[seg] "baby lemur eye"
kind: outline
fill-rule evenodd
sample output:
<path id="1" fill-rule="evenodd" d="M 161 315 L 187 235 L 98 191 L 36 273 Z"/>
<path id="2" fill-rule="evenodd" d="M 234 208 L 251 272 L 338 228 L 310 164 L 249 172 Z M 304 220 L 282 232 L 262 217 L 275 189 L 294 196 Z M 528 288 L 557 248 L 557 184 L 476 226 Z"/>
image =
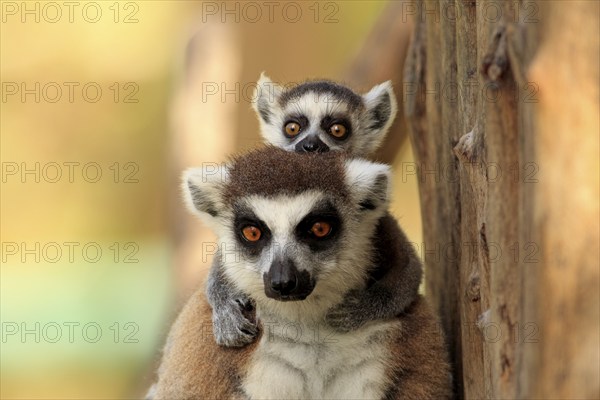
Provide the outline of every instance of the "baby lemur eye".
<path id="1" fill-rule="evenodd" d="M 332 228 L 330 224 L 326 222 L 317 222 L 312 225 L 312 226 L 310 230 L 311 233 L 318 238 L 323 238 L 325 237 L 331 232 Z"/>
<path id="2" fill-rule="evenodd" d="M 329 133 L 335 137 L 338 138 L 342 138 L 346 135 L 347 131 L 346 127 L 344 125 L 340 124 L 333 124 L 329 129 Z"/>
<path id="3" fill-rule="evenodd" d="M 292 137 L 296 136 L 300 132 L 301 128 L 299 124 L 295 122 L 288 122 L 285 126 L 285 132 L 287 136 Z"/>
<path id="4" fill-rule="evenodd" d="M 245 239 L 251 242 L 256 242 L 261 238 L 262 234 L 261 230 L 257 227 L 256 226 L 248 225 L 249 226 L 245 226 L 242 230 L 242 234 Z"/>

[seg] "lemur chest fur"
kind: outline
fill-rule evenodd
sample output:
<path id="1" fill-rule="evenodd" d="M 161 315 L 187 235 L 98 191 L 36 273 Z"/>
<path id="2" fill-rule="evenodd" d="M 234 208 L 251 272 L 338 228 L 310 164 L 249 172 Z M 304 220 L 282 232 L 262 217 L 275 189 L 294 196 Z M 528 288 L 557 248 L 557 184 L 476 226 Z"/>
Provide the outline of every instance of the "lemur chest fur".
<path id="1" fill-rule="evenodd" d="M 391 333 L 400 327 L 400 321 L 372 323 L 350 334 L 340 334 L 330 330 L 322 325 L 317 328 L 311 325 L 295 323 L 267 325 L 260 342 L 252 357 L 246 377 L 243 383 L 243 389 L 250 399 L 279 399 L 283 398 L 306 399 L 379 399 L 383 397 L 391 381 L 386 371 L 386 366 L 391 364 L 389 342 Z"/>

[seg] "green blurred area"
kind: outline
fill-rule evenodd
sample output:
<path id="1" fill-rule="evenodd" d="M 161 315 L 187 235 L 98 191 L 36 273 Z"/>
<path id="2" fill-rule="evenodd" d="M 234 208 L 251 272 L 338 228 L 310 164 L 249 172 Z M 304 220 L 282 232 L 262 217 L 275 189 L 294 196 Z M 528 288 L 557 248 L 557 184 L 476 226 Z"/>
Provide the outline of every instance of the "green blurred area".
<path id="1" fill-rule="evenodd" d="M 140 387 L 141 377 L 149 374 L 153 356 L 161 340 L 160 335 L 172 296 L 168 252 L 163 241 L 140 243 L 139 252 L 132 257 L 133 263 L 114 263 L 112 251 L 97 262 L 60 263 L 49 265 L 42 259 L 40 264 L 22 264 L 11 262 L 3 264 L 1 289 L 2 343 L 1 365 L 3 398 L 98 398 L 121 397 Z M 104 249 L 108 249 L 113 243 L 97 243 Z"/>
<path id="2" fill-rule="evenodd" d="M 193 28 L 208 23 L 201 20 L 207 3 L 183 1 L 96 2 L 102 10 L 102 18 L 92 24 L 80 14 L 89 2 L 79 2 L 71 23 L 63 3 L 61 20 L 49 22 L 56 14 L 49 2 L 1 2 L 2 20 L 0 27 L 0 70 L 3 97 L 0 105 L 1 157 L 3 172 L 0 196 L 2 259 L 0 274 L 2 335 L 0 358 L 1 398 L 140 398 L 151 382 L 163 338 L 177 309 L 170 207 L 180 207 L 173 191 L 177 154 L 170 153 L 173 130 L 169 112 L 177 85 L 181 84 L 185 47 Z M 211 16 L 211 22 L 236 28 L 242 81 L 255 80 L 261 70 L 274 71 L 281 80 L 293 81 L 316 76 L 336 78 L 352 58 L 385 2 L 381 1 L 328 2 L 338 8 L 325 8 L 326 2 L 318 5 L 321 14 L 316 23 L 310 13 L 294 24 L 276 17 L 274 21 L 238 22 L 232 17 Z M 247 102 L 239 102 L 236 115 L 236 150 L 256 143 L 257 122 Z M 13 88 L 35 90 L 39 83 L 39 103 L 35 94 L 10 94 Z M 337 24 L 322 23 L 325 15 L 336 9 Z M 96 86 L 103 91 L 98 101 L 88 101 L 91 97 Z M 57 84 L 64 91 L 58 101 L 53 101 Z M 76 83 L 72 102 L 67 85 Z M 297 2 L 306 14 L 312 4 Z M 98 260 L 92 251 L 98 247 L 103 251 Z M 138 22 L 123 23 L 128 15 Z M 63 175 L 55 184 L 57 169 Z M 22 6 L 35 14 L 23 14 Z M 75 247 L 71 260 L 68 246 Z M 36 23 L 36 6 L 41 17 Z M 97 326 L 102 330 L 96 342 Z M 102 175 L 95 181 L 97 169 Z"/>

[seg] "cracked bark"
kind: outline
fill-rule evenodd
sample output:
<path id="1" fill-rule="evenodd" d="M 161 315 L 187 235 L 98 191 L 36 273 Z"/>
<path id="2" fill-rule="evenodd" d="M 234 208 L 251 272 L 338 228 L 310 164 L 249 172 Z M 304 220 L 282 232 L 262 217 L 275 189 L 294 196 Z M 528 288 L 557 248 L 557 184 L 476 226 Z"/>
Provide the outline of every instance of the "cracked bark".
<path id="1" fill-rule="evenodd" d="M 440 315 L 454 366 L 457 396 L 469 398 L 600 397 L 598 346 L 600 302 L 598 298 L 598 170 L 599 2 L 576 2 L 441 0 L 416 2 L 415 28 L 405 67 L 405 114 L 418 168 L 424 235 L 427 297 Z M 583 38 L 575 28 L 581 24 L 594 30 Z M 500 10 L 498 18 L 490 18 L 489 9 Z"/>

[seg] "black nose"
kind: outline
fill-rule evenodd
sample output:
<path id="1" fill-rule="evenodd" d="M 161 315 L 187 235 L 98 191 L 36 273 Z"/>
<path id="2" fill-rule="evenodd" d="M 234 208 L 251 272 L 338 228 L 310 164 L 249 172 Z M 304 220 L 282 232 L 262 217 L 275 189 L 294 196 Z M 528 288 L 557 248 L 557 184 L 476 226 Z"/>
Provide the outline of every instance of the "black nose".
<path id="1" fill-rule="evenodd" d="M 268 272 L 263 275 L 265 293 L 267 297 L 281 301 L 294 301 L 303 300 L 311 293 L 315 286 L 315 282 L 308 271 L 304 270 L 300 271 L 292 260 L 288 258 L 283 258 L 274 260 Z"/>
<path id="2" fill-rule="evenodd" d="M 319 147 L 317 143 L 311 142 L 305 142 L 302 147 L 303 147 L 303 150 L 307 152 L 313 152 L 317 151 Z"/>
<path id="3" fill-rule="evenodd" d="M 270 283 L 271 289 L 276 293 L 283 296 L 287 296 L 291 294 L 297 285 L 297 278 L 295 274 L 289 274 L 287 275 L 282 275 L 275 277 L 273 277 Z"/>
<path id="4" fill-rule="evenodd" d="M 312 141 L 303 143 L 302 148 L 305 152 L 315 152 L 322 153 L 327 152 L 329 151 L 329 147 L 324 143 L 322 141 L 318 140 L 319 141 Z"/>
<path id="5" fill-rule="evenodd" d="M 329 147 L 322 141 L 316 136 L 311 135 L 299 142 L 295 147 L 295 152 L 316 152 L 321 153 L 329 151 Z"/>

